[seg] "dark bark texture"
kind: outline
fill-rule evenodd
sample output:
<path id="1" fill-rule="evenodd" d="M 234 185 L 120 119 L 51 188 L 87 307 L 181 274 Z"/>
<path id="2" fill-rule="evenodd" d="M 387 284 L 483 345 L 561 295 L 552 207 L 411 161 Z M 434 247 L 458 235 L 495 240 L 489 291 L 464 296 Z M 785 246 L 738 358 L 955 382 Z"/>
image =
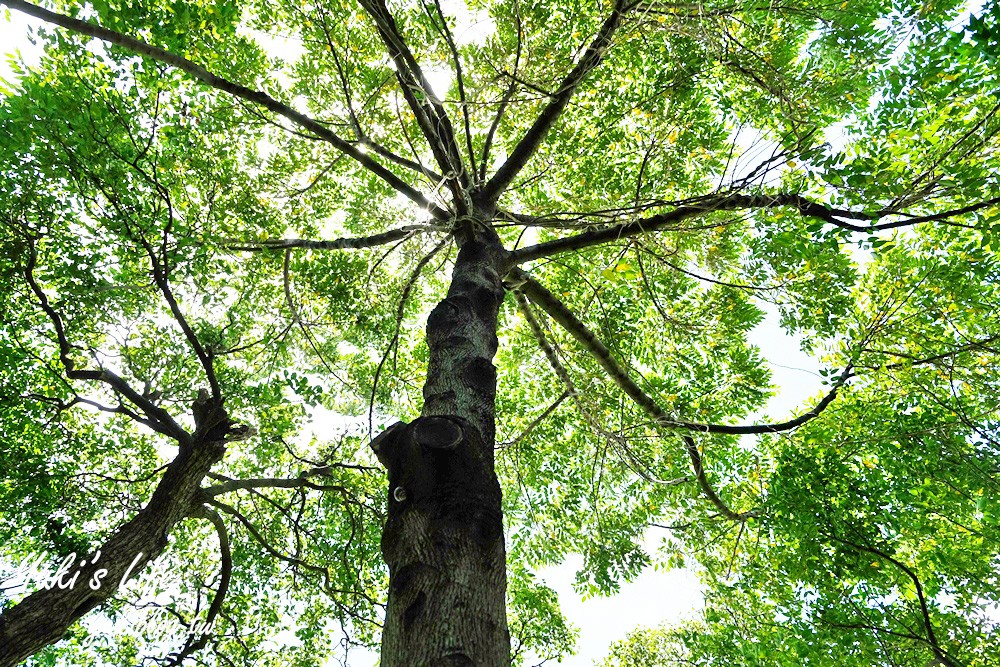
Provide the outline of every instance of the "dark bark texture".
<path id="1" fill-rule="evenodd" d="M 494 666 L 509 665 L 510 640 L 505 611 L 506 571 L 500 488 L 494 469 L 496 371 L 492 361 L 497 348 L 497 313 L 504 294 L 501 279 L 507 257 L 493 231 L 473 224 L 460 250 L 448 295 L 430 314 L 426 328 L 430 357 L 425 386 L 423 416 L 409 424 L 397 423 L 374 440 L 372 447 L 389 473 L 389 512 L 382 539 L 382 552 L 391 573 L 381 657 L 381 667 Z"/>

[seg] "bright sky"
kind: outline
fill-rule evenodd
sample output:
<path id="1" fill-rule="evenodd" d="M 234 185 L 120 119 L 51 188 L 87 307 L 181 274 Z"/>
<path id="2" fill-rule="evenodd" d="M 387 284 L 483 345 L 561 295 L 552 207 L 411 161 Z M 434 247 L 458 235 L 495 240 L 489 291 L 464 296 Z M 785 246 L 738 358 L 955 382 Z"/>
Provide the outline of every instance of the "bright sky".
<path id="1" fill-rule="evenodd" d="M 634 582 L 624 585 L 617 596 L 610 598 L 594 598 L 584 601 L 572 589 L 574 574 L 581 562 L 578 556 L 563 565 L 538 572 L 539 577 L 558 592 L 566 616 L 580 631 L 578 654 L 562 662 L 568 667 L 589 667 L 606 656 L 609 645 L 639 626 L 653 626 L 691 616 L 701 606 L 702 598 L 697 579 L 691 571 L 655 572 L 651 569 L 645 572 Z M 772 363 L 774 383 L 782 388 L 767 406 L 770 416 L 779 420 L 784 419 L 808 397 L 816 395 L 822 388 L 815 361 L 799 351 L 799 342 L 786 336 L 777 325 L 777 313 L 771 308 L 765 321 L 753 332 L 751 339 Z M 7 54 L 18 51 L 29 64 L 37 62 L 38 52 L 27 40 L 28 22 L 17 12 L 7 12 L 7 17 L 0 16 L 0 53 Z M 469 17 L 465 24 L 470 42 L 478 37 L 474 26 L 485 22 L 483 17 Z M 359 667 L 374 663 L 374 657 L 355 654 L 350 663 Z M 5 56 L 0 64 L 0 78 L 10 81 L 14 77 Z M 432 83 L 446 89 L 448 73 L 441 73 Z M 659 536 L 651 533 L 650 545 L 655 545 Z"/>

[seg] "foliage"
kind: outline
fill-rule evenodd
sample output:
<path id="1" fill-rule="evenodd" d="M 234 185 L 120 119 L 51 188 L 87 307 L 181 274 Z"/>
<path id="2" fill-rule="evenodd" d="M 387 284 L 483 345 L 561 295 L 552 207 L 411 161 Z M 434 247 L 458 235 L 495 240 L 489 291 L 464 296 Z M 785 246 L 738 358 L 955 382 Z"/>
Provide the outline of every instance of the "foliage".
<path id="1" fill-rule="evenodd" d="M 57 0 L 52 11 L 140 40 L 150 51 L 42 23 L 32 38 L 46 49 L 39 65 L 6 85 L 0 113 L 0 566 L 91 551 L 144 504 L 178 445 L 145 425 L 120 389 L 69 375 L 76 369 L 108 369 L 190 429 L 197 390 L 209 386 L 203 350 L 234 420 L 251 427 L 213 471 L 216 505 L 231 540 L 232 578 L 203 659 L 209 665 L 320 665 L 377 642 L 388 574 L 378 555 L 385 482 L 367 442 L 391 422 L 419 415 L 428 354 L 423 324 L 446 290 L 457 252 L 456 228 L 474 194 L 498 190 L 490 225 L 535 285 L 504 301 L 499 332 L 496 466 L 504 492 L 511 628 L 517 658 L 567 656 L 576 635 L 532 570 L 583 553 L 578 590 L 609 595 L 649 565 L 697 568 L 708 592 L 703 614 L 675 627 L 639 631 L 614 647 L 607 665 L 999 665 L 1000 550 L 998 292 L 1000 233 L 1000 26 L 996 4 L 870 0 L 855 2 L 429 2 L 102 0 Z M 217 591 L 224 560 L 213 523 L 195 515 L 175 529 L 158 564 L 31 663 L 127 665 L 177 652 Z M 771 308 L 822 368 L 825 385 L 798 400 L 800 421 L 734 431 L 736 423 L 768 424 L 771 367 L 749 337 Z M 385 8 L 413 59 L 386 50 L 378 7 Z M 554 120 L 526 152 L 524 139 L 550 111 Z M 417 62 L 434 87 L 404 81 Z"/>

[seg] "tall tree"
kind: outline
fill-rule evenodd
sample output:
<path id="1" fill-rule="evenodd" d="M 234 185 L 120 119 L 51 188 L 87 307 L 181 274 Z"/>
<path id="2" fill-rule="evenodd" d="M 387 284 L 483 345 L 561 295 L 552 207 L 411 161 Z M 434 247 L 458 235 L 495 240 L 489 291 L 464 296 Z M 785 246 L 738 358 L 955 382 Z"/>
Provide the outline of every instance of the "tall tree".
<path id="1" fill-rule="evenodd" d="M 709 593 L 704 617 L 687 626 L 638 635 L 615 650 L 618 663 L 997 665 L 998 543 L 998 240 L 1000 236 L 1000 29 L 993 4 L 970 10 L 958 2 L 596 2 L 172 1 L 0 2 L 41 22 L 42 61 L 7 90 L 0 109 L 0 281 L 2 562 L 16 568 L 41 556 L 64 566 L 47 584 L 0 598 L 0 667 L 19 664 L 320 664 L 352 645 L 381 645 L 381 665 L 496 665 L 565 655 L 574 640 L 551 590 L 535 581 L 531 569 L 582 552 L 581 591 L 610 593 L 653 561 L 674 568 L 694 558 Z M 818 361 L 825 386 L 788 419 L 761 414 L 772 392 L 769 365 L 747 336 L 763 319 L 766 303 Z M 646 551 L 649 535 L 664 535 L 659 556 Z"/>

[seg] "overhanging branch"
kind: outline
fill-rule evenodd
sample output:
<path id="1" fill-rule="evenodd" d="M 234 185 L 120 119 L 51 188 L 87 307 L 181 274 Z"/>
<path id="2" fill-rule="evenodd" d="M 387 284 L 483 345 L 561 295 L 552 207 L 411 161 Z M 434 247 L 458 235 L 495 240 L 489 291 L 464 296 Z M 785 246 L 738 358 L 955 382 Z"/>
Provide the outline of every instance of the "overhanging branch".
<path id="1" fill-rule="evenodd" d="M 629 374 L 614 358 L 610 351 L 585 324 L 581 321 L 552 293 L 522 270 L 514 268 L 511 273 L 515 283 L 530 299 L 558 323 L 591 354 L 613 381 L 617 385 L 660 425 L 670 428 L 696 432 L 741 435 L 767 434 L 792 430 L 816 417 L 832 403 L 841 387 L 854 375 L 852 365 L 848 365 L 838 377 L 828 393 L 814 408 L 794 419 L 772 424 L 734 425 L 689 422 L 673 419 L 633 380 Z"/>
<path id="2" fill-rule="evenodd" d="M 673 429 L 680 428 L 705 432 L 719 432 L 711 430 L 723 425 L 694 424 L 673 420 L 655 400 L 639 387 L 624 368 L 615 360 L 606 346 L 563 304 L 545 288 L 519 269 L 515 269 L 520 290 L 532 301 L 563 327 L 589 352 L 615 383 L 621 389 L 661 426 Z M 737 512 L 728 507 L 711 486 L 704 469 L 702 458 L 691 436 L 684 436 L 686 445 L 698 483 L 707 498 L 729 519 L 741 522 L 758 515 L 756 511 Z"/>

